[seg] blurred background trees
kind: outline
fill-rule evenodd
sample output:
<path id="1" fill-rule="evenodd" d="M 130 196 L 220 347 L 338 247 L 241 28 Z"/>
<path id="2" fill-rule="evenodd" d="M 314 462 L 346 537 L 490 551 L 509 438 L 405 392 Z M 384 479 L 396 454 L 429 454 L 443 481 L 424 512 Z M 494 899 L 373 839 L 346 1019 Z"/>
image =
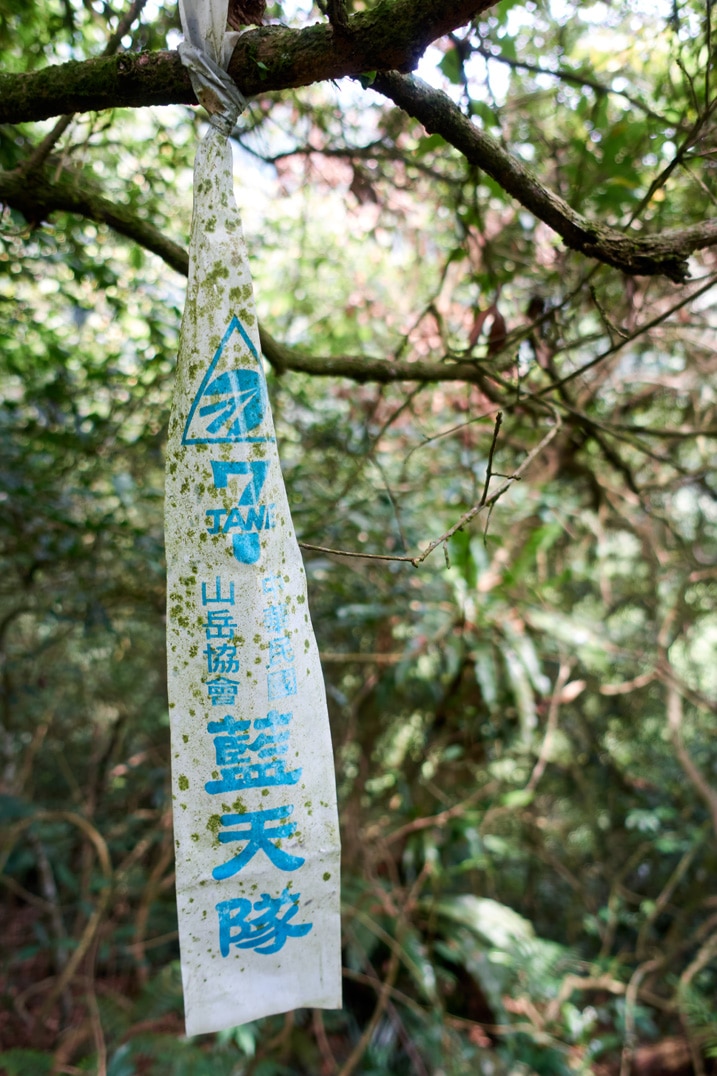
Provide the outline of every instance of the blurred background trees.
<path id="1" fill-rule="evenodd" d="M 0 531 L 2 982 L 0 1071 L 12 1073 L 382 1074 L 707 1072 L 717 1051 L 717 781 L 717 641 L 715 256 L 708 242 L 695 246 L 687 280 L 635 275 L 575 252 L 448 139 L 457 112 L 585 219 L 638 240 L 709 223 L 717 198 L 711 7 L 700 0 L 574 5 L 562 0 L 506 0 L 429 46 L 419 66 L 437 117 L 432 134 L 385 97 L 396 86 L 382 74 L 254 95 L 234 140 L 237 192 L 249 244 L 285 480 L 305 560 L 331 710 L 343 828 L 345 1010 L 295 1013 L 192 1041 L 184 1040 L 174 901 L 164 643 L 163 450 L 183 297 L 182 267 L 191 213 L 191 160 L 204 120 L 184 105 L 79 114 L 41 150 L 57 120 L 0 125 L 0 377 Z M 2 69 L 13 74 L 100 55 L 120 27 L 119 51 L 174 48 L 179 38 L 175 6 L 154 0 L 126 9 L 100 0 L 5 0 L 0 9 Z M 269 5 L 267 16 L 299 29 L 325 18 L 316 6 Z"/>

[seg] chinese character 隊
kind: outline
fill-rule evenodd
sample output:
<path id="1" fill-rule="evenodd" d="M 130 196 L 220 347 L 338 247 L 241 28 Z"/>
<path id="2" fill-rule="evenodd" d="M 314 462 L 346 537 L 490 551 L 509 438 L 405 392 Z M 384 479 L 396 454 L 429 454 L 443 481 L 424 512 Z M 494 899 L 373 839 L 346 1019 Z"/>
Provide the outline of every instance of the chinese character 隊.
<path id="1" fill-rule="evenodd" d="M 253 949 L 258 953 L 269 955 L 280 950 L 288 938 L 303 937 L 311 931 L 313 923 L 295 925 L 290 923 L 299 910 L 300 894 L 291 895 L 286 887 L 279 898 L 274 898 L 265 893 L 254 903 L 245 898 L 223 901 L 216 905 L 218 916 L 220 949 L 222 956 L 227 957 L 231 946 L 243 949 Z M 284 915 L 279 914 L 285 908 Z M 249 918 L 253 910 L 254 916 Z"/>

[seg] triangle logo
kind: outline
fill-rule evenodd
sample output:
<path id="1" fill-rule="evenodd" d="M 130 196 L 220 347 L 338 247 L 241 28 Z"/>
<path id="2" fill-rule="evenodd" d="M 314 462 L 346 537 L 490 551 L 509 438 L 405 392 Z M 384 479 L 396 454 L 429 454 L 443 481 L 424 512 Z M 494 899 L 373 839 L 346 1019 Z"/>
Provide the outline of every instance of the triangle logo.
<path id="1" fill-rule="evenodd" d="M 182 437 L 182 444 L 258 443 L 275 440 L 271 424 L 265 378 L 260 356 L 240 320 L 234 315 L 204 377 L 190 409 Z"/>

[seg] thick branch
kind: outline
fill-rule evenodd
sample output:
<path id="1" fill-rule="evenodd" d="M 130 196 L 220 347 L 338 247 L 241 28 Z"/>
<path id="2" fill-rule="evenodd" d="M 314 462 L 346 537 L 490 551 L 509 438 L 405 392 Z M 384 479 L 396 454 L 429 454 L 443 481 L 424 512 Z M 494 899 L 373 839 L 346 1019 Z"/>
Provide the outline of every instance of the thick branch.
<path id="1" fill-rule="evenodd" d="M 589 220 L 574 210 L 554 192 L 543 186 L 533 172 L 507 152 L 497 141 L 473 124 L 445 94 L 412 77 L 402 76 L 394 71 L 377 74 L 372 86 L 421 123 L 431 133 L 438 133 L 465 156 L 467 160 L 491 176 L 503 189 L 560 235 L 568 247 L 617 268 L 630 275 L 664 275 L 680 284 L 688 278 L 687 258 L 696 250 L 717 245 L 717 219 L 680 229 L 663 231 L 658 235 L 643 238 L 632 234 L 626 235 L 601 223 Z"/>
<path id="2" fill-rule="evenodd" d="M 53 212 L 64 211 L 106 224 L 115 231 L 157 255 L 169 266 L 184 276 L 188 274 L 188 254 L 181 246 L 164 236 L 154 225 L 138 217 L 130 210 L 109 200 L 88 184 L 81 184 L 68 172 L 55 182 L 36 172 L 31 183 L 17 172 L 0 172 L 0 201 L 20 211 L 28 221 L 38 223 L 48 218 Z M 423 383 L 455 381 L 479 384 L 488 392 L 485 374 L 478 364 L 471 362 L 458 363 L 390 361 L 353 356 L 336 357 L 317 357 L 283 345 L 274 339 L 264 327 L 260 326 L 262 352 L 278 373 L 288 370 L 319 376 L 347 377 L 358 382 L 387 383 L 405 381 Z"/>
<path id="3" fill-rule="evenodd" d="M 488 389 L 486 374 L 479 364 L 472 362 L 440 362 L 373 359 L 359 356 L 323 357 L 311 355 L 281 344 L 270 335 L 264 326 L 260 324 L 260 333 L 263 354 L 278 372 L 288 370 L 310 374 L 314 376 L 345 377 L 360 383 L 368 382 L 385 384 L 396 382 L 432 383 L 445 382 L 460 382 L 480 385 L 491 397 L 495 394 Z"/>
<path id="4" fill-rule="evenodd" d="M 36 171 L 29 180 L 22 172 L 0 172 L 0 202 L 20 211 L 30 224 L 37 224 L 48 219 L 53 212 L 63 211 L 79 215 L 100 223 L 105 223 L 113 230 L 155 253 L 173 268 L 184 275 L 188 273 L 188 257 L 182 247 L 168 239 L 155 227 L 138 217 L 135 212 L 106 198 L 90 185 L 79 184 L 73 174 L 65 172 L 57 181 L 51 181 L 43 174 Z"/>
<path id="5" fill-rule="evenodd" d="M 329 23 L 319 23 L 301 30 L 278 26 L 268 26 L 249 31 L 240 38 L 228 70 L 246 97 L 270 90 L 279 90 L 376 70 L 412 70 L 428 44 L 492 7 L 497 0 L 380 0 L 369 10 L 350 17 L 347 29 L 338 34 Z M 188 76 L 176 52 L 126 53 L 120 56 L 62 64 L 28 74 L 0 74 L 0 123 L 15 123 L 45 119 L 62 113 L 96 111 L 109 108 L 196 102 Z"/>

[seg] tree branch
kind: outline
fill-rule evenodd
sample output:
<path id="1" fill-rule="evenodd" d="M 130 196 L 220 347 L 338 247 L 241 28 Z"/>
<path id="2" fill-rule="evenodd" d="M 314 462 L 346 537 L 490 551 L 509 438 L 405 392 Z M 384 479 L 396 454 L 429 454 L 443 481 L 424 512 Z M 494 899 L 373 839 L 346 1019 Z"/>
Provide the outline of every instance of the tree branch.
<path id="1" fill-rule="evenodd" d="M 482 57 L 486 61 L 501 63 L 515 70 L 522 70 L 542 76 L 546 76 L 571 84 L 592 89 L 599 97 L 611 95 L 621 97 L 635 108 L 666 126 L 672 125 L 668 120 L 639 99 L 622 90 L 617 90 L 590 77 L 562 67 L 553 70 L 531 62 L 511 58 L 499 52 L 494 53 L 482 45 L 480 46 L 471 46 L 471 52 Z"/>
<path id="2" fill-rule="evenodd" d="M 109 200 L 91 183 L 70 172 L 64 171 L 58 179 L 49 179 L 47 170 L 34 172 L 31 184 L 21 172 L 0 172 L 0 202 L 21 212 L 31 224 L 39 224 L 55 212 L 68 212 L 108 226 L 116 232 L 158 256 L 170 267 L 185 277 L 188 273 L 188 254 L 184 248 L 167 237 L 150 222 L 139 217 L 128 207 Z M 262 351 L 267 360 L 279 374 L 287 370 L 325 377 L 345 377 L 360 383 L 379 383 L 412 382 L 416 384 L 459 382 L 477 385 L 489 399 L 500 403 L 496 385 L 501 381 L 481 363 L 474 361 L 387 360 L 362 356 L 315 356 L 280 343 L 260 324 Z M 537 396 L 549 396 L 559 385 L 580 375 L 620 349 L 712 286 L 713 278 L 651 321 L 636 328 L 634 332 L 559 382 L 540 390 Z"/>
<path id="3" fill-rule="evenodd" d="M 316 24 L 300 31 L 274 25 L 249 31 L 240 38 L 228 69 L 244 94 L 300 86 L 326 79 L 377 71 L 373 86 L 433 132 L 439 133 L 471 162 L 492 177 L 503 189 L 560 235 L 568 247 L 633 275 L 664 275 L 680 284 L 688 278 L 687 258 L 695 251 L 717 244 L 717 221 L 712 220 L 648 237 L 626 234 L 578 214 L 555 193 L 544 186 L 530 169 L 507 153 L 497 141 L 474 125 L 446 95 L 392 69 L 411 69 L 427 45 L 494 5 L 494 0 L 380 0 L 372 10 L 352 16 L 340 34 L 332 24 Z M 0 123 L 44 119 L 59 113 L 98 110 L 111 107 L 196 102 L 188 76 L 176 52 L 134 53 L 54 66 L 38 72 L 0 75 Z M 109 206 L 103 206 L 101 218 L 132 238 L 129 221 L 113 223 Z M 23 192 L 16 191 L 14 205 L 22 209 Z M 42 191 L 33 191 L 35 204 L 42 208 Z M 58 203 L 55 208 L 76 209 Z"/>
<path id="4" fill-rule="evenodd" d="M 57 181 L 51 181 L 45 174 L 34 173 L 31 184 L 20 172 L 0 172 L 0 202 L 20 211 L 30 223 L 38 223 L 48 218 L 53 212 L 64 211 L 107 225 L 118 233 L 158 256 L 168 265 L 182 275 L 187 276 L 189 260 L 186 250 L 168 238 L 151 223 L 138 217 L 127 207 L 109 200 L 88 183 L 79 183 L 71 173 L 64 172 Z M 406 381 L 422 383 L 441 382 L 466 382 L 480 385 L 490 396 L 494 395 L 485 372 L 476 362 L 389 361 L 358 356 L 327 357 L 313 356 L 280 343 L 260 324 L 261 345 L 264 355 L 278 373 L 288 370 L 319 376 L 347 377 L 358 382 L 388 383 Z"/>
<path id="5" fill-rule="evenodd" d="M 496 0 L 380 0 L 371 9 L 348 18 L 346 28 L 339 34 L 330 23 L 318 23 L 301 30 L 278 26 L 266 26 L 246 32 L 238 42 L 228 70 L 245 96 L 312 84 L 319 81 L 387 69 L 412 70 L 428 44 L 471 20 L 494 5 Z M 188 75 L 175 51 L 150 53 L 125 53 L 118 57 L 103 57 L 53 66 L 27 74 L 0 74 L 0 124 L 42 120 L 62 113 L 96 111 L 114 107 L 137 107 L 175 103 L 196 104 Z"/>
<path id="6" fill-rule="evenodd" d="M 480 168 L 521 204 L 560 235 L 568 247 L 631 275 L 663 275 L 680 284 L 688 278 L 687 258 L 696 250 L 717 245 L 717 220 L 711 220 L 682 229 L 666 230 L 657 235 L 643 238 L 634 234 L 626 235 L 601 223 L 590 220 L 575 211 L 560 197 L 541 183 L 533 172 L 507 152 L 496 140 L 473 124 L 443 92 L 433 89 L 417 79 L 394 72 L 378 73 L 371 87 L 386 96 L 411 116 L 420 121 L 429 133 L 437 133 L 462 153 L 470 163 Z"/>
<path id="7" fill-rule="evenodd" d="M 45 173 L 34 172 L 30 180 L 22 171 L 0 171 L 0 202 L 20 211 L 29 223 L 36 224 L 48 219 L 53 212 L 64 211 L 106 224 L 115 231 L 157 255 L 178 272 L 186 276 L 188 272 L 188 255 L 183 248 L 166 237 L 154 226 L 138 217 L 127 207 L 109 200 L 91 185 L 79 182 L 71 172 L 63 172 L 57 180 L 51 181 Z"/>

